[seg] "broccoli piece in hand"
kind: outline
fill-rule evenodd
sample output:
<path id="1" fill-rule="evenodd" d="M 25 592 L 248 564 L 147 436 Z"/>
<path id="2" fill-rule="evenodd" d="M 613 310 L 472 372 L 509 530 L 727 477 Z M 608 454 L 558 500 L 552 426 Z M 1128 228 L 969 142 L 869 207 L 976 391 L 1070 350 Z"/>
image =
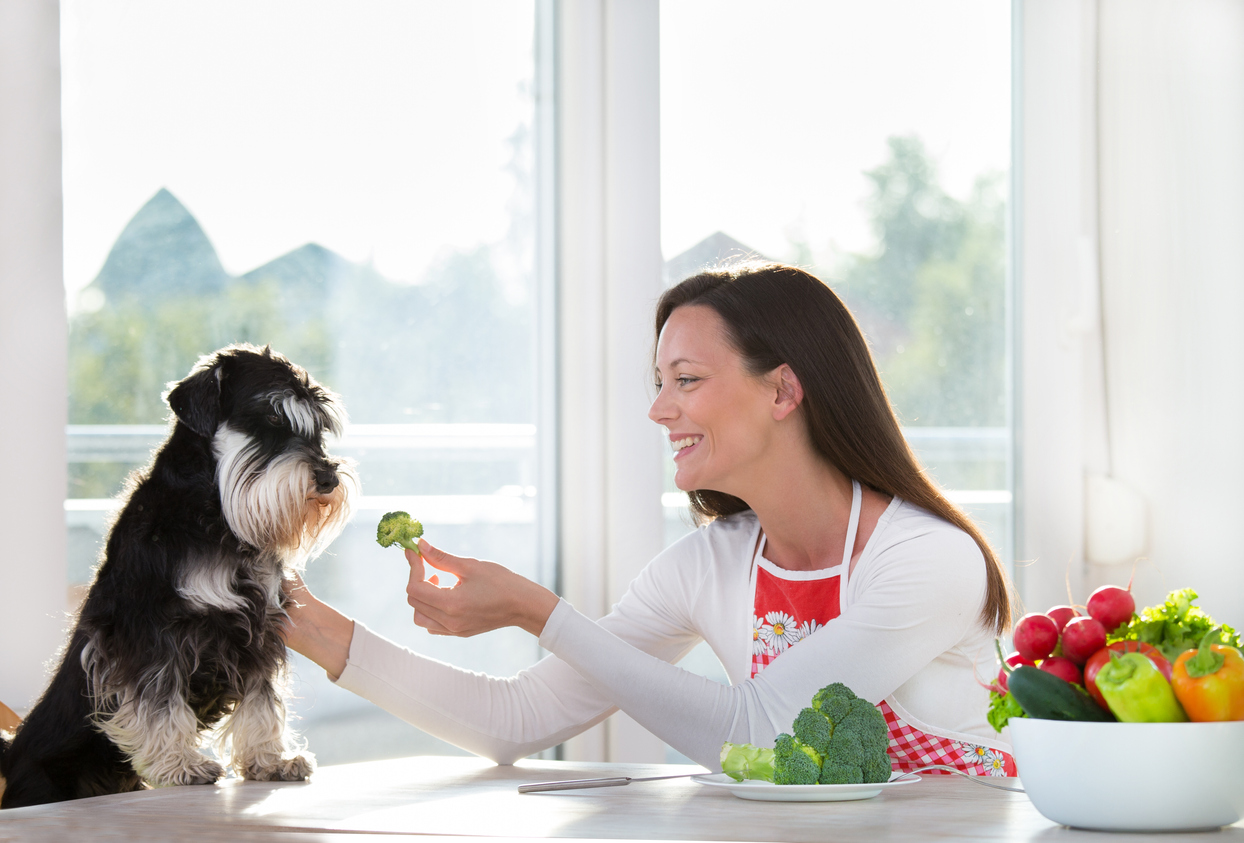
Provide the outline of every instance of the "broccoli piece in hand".
<path id="1" fill-rule="evenodd" d="M 816 750 L 788 734 L 778 734 L 775 742 L 774 757 L 774 784 L 786 785 L 817 784 L 821 771 L 822 757 Z"/>
<path id="2" fill-rule="evenodd" d="M 404 548 L 418 552 L 418 546 L 416 540 L 423 535 L 423 527 L 421 523 L 413 519 L 408 513 L 400 511 L 386 513 L 380 520 L 377 530 L 377 542 L 383 547 L 388 547 L 396 543 Z"/>
<path id="3" fill-rule="evenodd" d="M 720 754 L 720 762 L 723 772 L 735 780 L 740 782 L 746 779 L 774 782 L 774 772 L 775 750 L 757 747 L 749 744 L 736 744 L 724 742 Z"/>

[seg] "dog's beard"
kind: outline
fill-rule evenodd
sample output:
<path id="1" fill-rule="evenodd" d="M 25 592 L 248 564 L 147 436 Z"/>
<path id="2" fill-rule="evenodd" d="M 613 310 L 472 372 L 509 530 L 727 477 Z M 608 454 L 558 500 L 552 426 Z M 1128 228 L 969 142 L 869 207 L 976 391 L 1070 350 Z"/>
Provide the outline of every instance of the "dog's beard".
<path id="1" fill-rule="evenodd" d="M 352 512 L 354 504 L 360 493 L 359 479 L 352 465 L 343 462 L 337 468 L 338 486 L 327 495 L 315 493 L 307 497 L 304 503 L 303 536 L 299 546 L 306 551 L 302 559 L 313 558 L 325 549 L 343 530 Z"/>
<path id="2" fill-rule="evenodd" d="M 291 564 L 299 565 L 323 550 L 344 528 L 359 492 L 359 480 L 351 465 L 343 462 L 336 467 L 338 486 L 327 495 L 316 492 L 315 469 L 304 453 L 294 449 L 266 460 L 258 443 L 242 432 L 225 425 L 217 432 L 213 445 L 217 460 L 217 481 L 220 489 L 223 514 L 231 530 L 240 540 L 253 547 L 281 552 Z"/>

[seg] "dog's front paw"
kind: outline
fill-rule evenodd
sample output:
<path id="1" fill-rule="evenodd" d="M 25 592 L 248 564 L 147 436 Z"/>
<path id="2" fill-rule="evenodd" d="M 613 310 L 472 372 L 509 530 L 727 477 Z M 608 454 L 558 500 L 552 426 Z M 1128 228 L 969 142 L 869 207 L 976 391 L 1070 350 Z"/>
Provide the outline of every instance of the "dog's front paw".
<path id="1" fill-rule="evenodd" d="M 275 763 L 261 765 L 257 762 L 247 765 L 243 772 L 244 778 L 257 781 L 302 781 L 309 777 L 315 770 L 315 763 L 313 755 L 308 754 L 276 759 Z"/>
<path id="2" fill-rule="evenodd" d="M 171 786 L 212 784 L 225 775 L 225 769 L 213 759 L 201 755 L 193 758 L 188 758 L 179 766 L 155 772 L 149 772 L 146 777 L 150 784 L 158 787 Z"/>

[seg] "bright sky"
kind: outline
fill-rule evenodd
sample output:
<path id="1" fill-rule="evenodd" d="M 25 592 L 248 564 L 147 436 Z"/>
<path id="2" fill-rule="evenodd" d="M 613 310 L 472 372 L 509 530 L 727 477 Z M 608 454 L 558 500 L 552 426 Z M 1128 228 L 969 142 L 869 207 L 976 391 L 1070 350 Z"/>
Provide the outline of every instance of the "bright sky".
<path id="1" fill-rule="evenodd" d="M 530 113 L 530 100 L 519 88 L 532 74 L 533 3 L 514 0 L 360 0 L 351 3 L 332 0 L 62 0 L 66 286 L 71 292 L 92 281 L 126 222 L 160 187 L 167 187 L 198 218 L 230 272 L 243 273 L 311 240 L 358 261 L 370 259 L 389 278 L 415 280 L 438 252 L 498 239 L 505 233 L 513 179 L 502 171 L 510 156 L 505 140 Z"/>
<path id="2" fill-rule="evenodd" d="M 663 251 L 670 258 L 718 229 L 775 259 L 788 255 L 788 236 L 803 237 L 817 250 L 859 251 L 873 244 L 861 203 L 870 191 L 863 173 L 885 160 L 887 136 L 918 133 L 937 161 L 944 186 L 955 196 L 965 197 L 976 177 L 986 171 L 1010 169 L 1010 4 L 1004 0 L 766 0 L 677 0 L 661 4 Z"/>
<path id="3" fill-rule="evenodd" d="M 416 280 L 437 254 L 501 238 L 514 180 L 504 172 L 510 135 L 532 108 L 523 88 L 532 73 L 533 3 L 514 0 L 285 0 L 62 0 L 66 287 L 73 292 L 92 280 L 124 225 L 159 188 L 167 187 L 198 217 L 228 270 L 240 274 L 312 240 L 398 280 Z M 671 257 L 718 228 L 777 258 L 797 228 L 816 248 L 862 249 L 871 242 L 859 205 L 868 192 L 861 172 L 882 162 L 888 135 L 915 131 L 927 141 L 952 192 L 962 196 L 978 173 L 1009 166 L 1009 3 L 1004 0 L 880 0 L 867 3 L 820 0 L 665 0 L 662 4 L 662 230 L 665 255 Z"/>

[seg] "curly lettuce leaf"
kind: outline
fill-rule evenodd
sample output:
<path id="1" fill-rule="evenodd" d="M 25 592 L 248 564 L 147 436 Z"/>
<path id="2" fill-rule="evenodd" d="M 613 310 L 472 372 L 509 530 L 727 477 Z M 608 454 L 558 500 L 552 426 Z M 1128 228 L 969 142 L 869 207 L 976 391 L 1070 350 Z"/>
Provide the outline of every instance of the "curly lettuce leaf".
<path id="1" fill-rule="evenodd" d="M 1020 705 L 1009 692 L 1004 694 L 994 691 L 990 691 L 990 705 L 987 715 L 987 719 L 991 726 L 999 733 L 1005 728 L 1011 718 L 1019 718 L 1027 716 Z"/>
<path id="2" fill-rule="evenodd" d="M 1110 642 L 1121 640 L 1135 640 L 1155 646 L 1172 664 L 1183 651 L 1197 648 L 1205 634 L 1215 627 L 1220 625 L 1201 608 L 1192 604 L 1200 596 L 1191 587 L 1172 591 L 1163 604 L 1145 608 L 1126 625 L 1109 637 Z M 1238 649 L 1241 645 L 1240 638 L 1234 629 L 1224 624 L 1222 628 L 1222 642 Z"/>

